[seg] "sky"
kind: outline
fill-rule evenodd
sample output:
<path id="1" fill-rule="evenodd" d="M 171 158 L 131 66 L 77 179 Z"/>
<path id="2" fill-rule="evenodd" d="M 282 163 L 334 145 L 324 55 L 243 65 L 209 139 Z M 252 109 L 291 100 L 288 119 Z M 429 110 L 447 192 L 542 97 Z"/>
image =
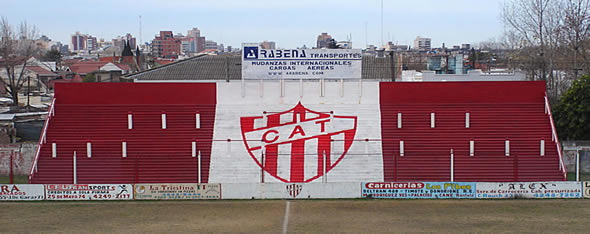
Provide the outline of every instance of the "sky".
<path id="1" fill-rule="evenodd" d="M 499 17 L 503 0 L 430 0 L 409 1 L 383 0 L 383 30 L 381 30 L 381 0 L 191 0 L 122 0 L 78 1 L 62 0 L 47 1 L 33 0 L 0 0 L 2 8 L 0 16 L 6 18 L 10 24 L 15 26 L 24 21 L 37 27 L 40 34 L 69 45 L 71 35 L 77 31 L 107 40 L 130 33 L 143 42 L 150 42 L 160 30 L 169 30 L 186 35 L 187 31 L 196 26 L 207 39 L 235 47 L 239 47 L 244 42 L 274 41 L 279 48 L 313 47 L 319 33 L 327 32 L 340 42 L 351 37 L 353 48 L 364 48 L 367 44 L 380 45 L 382 40 L 404 45 L 412 45 L 417 36 L 432 38 L 432 47 L 439 47 L 444 43 L 448 46 L 470 43 L 474 44 L 501 36 L 504 27 Z M 141 15 L 142 34 L 140 39 L 139 15 Z"/>

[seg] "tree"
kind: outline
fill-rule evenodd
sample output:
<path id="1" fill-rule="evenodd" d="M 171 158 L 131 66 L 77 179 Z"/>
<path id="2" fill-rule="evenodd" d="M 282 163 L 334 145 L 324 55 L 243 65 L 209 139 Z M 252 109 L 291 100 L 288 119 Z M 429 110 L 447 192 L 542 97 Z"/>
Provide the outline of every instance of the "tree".
<path id="1" fill-rule="evenodd" d="M 556 65 L 555 58 L 556 49 L 559 45 L 559 40 L 561 37 L 561 31 L 563 23 L 562 17 L 563 13 L 562 6 L 564 0 L 510 0 L 506 2 L 502 11 L 502 18 L 506 27 L 507 35 L 520 40 L 522 50 L 517 53 L 514 57 L 516 62 L 520 64 L 530 74 L 533 79 L 544 80 L 549 80 L 548 87 L 551 87 L 552 75 Z"/>
<path id="2" fill-rule="evenodd" d="M 58 62 L 59 63 L 61 61 L 62 55 L 58 50 L 54 49 L 47 51 L 47 53 L 43 56 L 46 61 Z"/>
<path id="3" fill-rule="evenodd" d="M 0 82 L 7 93 L 10 94 L 13 101 L 13 105 L 18 105 L 19 102 L 18 95 L 20 91 L 23 87 L 27 80 L 26 73 L 27 73 L 26 68 L 32 64 L 30 58 L 39 54 L 39 51 L 35 44 L 33 39 L 37 37 L 37 31 L 35 27 L 24 22 L 20 24 L 16 32 L 4 17 L 0 21 L 0 65 L 2 74 L 0 74 Z"/>
<path id="4" fill-rule="evenodd" d="M 556 120 L 556 124 L 559 131 L 560 138 L 572 140 L 590 140 L 590 75 L 584 75 L 573 83 L 566 93 L 562 96 L 554 114 Z"/>
<path id="5" fill-rule="evenodd" d="M 83 82 L 85 83 L 96 82 L 96 79 L 95 74 L 91 73 L 87 74 L 86 74 L 82 81 Z"/>
<path id="6" fill-rule="evenodd" d="M 579 70 L 590 71 L 590 56 L 588 55 L 587 48 L 584 42 L 590 41 L 590 0 L 569 0 L 564 5 L 564 27 L 565 27 L 563 40 L 569 50 L 568 49 L 568 54 L 573 54 L 572 59 L 571 57 L 573 67 L 572 68 L 574 74 L 574 78 L 577 78 Z M 581 58 L 577 58 L 579 54 Z"/>

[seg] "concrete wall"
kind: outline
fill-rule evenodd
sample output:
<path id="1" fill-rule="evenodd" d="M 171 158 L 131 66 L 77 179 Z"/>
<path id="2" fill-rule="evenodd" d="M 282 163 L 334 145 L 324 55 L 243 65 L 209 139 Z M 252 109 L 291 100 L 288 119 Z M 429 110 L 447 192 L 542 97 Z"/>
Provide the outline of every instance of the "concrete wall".
<path id="1" fill-rule="evenodd" d="M 523 81 L 527 79 L 524 73 L 517 72 L 515 73 L 505 73 L 491 74 L 483 73 L 478 70 L 472 70 L 467 72 L 469 74 L 436 74 L 432 71 L 426 71 L 422 73 L 422 81 L 476 81 Z"/>
<path id="2" fill-rule="evenodd" d="M 318 183 L 296 184 L 270 183 L 260 184 L 262 183 L 250 184 L 221 184 L 222 188 L 222 199 L 229 199 L 294 199 L 321 198 L 325 199 L 334 198 L 361 198 L 361 185 L 358 183 Z"/>
<path id="3" fill-rule="evenodd" d="M 320 182 L 325 179 L 322 175 L 323 171 L 323 159 L 319 153 L 322 148 L 327 149 L 327 180 L 331 182 L 374 181 L 383 181 L 383 170 L 380 141 L 364 141 L 364 139 L 381 139 L 379 99 L 379 82 L 339 81 L 311 81 L 301 82 L 297 81 L 271 82 L 237 82 L 218 82 L 217 87 L 217 103 L 211 159 L 209 183 L 256 183 L 261 181 L 262 147 L 266 147 L 270 156 L 274 144 L 274 160 L 269 156 L 265 159 L 265 182 L 270 183 L 290 182 L 291 183 Z M 280 139 L 271 144 L 261 145 L 259 134 L 264 134 L 265 128 L 271 125 L 268 119 L 273 119 L 272 115 L 276 115 L 277 132 L 266 136 L 271 139 L 276 136 Z M 313 136 L 325 135 L 329 132 L 337 132 L 354 127 L 353 136 L 348 133 L 335 134 L 328 137 L 326 141 Z M 299 144 L 295 143 L 291 137 L 293 128 L 300 124 L 306 132 L 305 138 L 298 134 L 294 137 Z M 257 117 L 253 119 L 250 133 L 242 134 L 240 126 L 244 129 L 244 118 Z M 288 112 L 300 104 L 309 110 L 300 115 Z M 325 122 L 325 129 L 319 129 L 319 125 L 309 119 L 318 118 Z M 309 111 L 319 112 L 328 116 L 333 112 L 333 117 L 322 117 Z M 307 121 L 293 122 L 296 117 Z M 356 124 L 350 124 L 351 117 L 355 118 Z M 291 155 L 301 154 L 297 160 Z M 247 141 L 242 137 L 251 138 Z M 344 116 L 349 118 L 338 118 Z"/>
<path id="4" fill-rule="evenodd" d="M 34 158 L 37 144 L 35 143 L 23 143 L 21 144 L 0 145 L 0 175 L 9 175 L 10 163 L 10 152 L 12 151 L 16 152 L 16 156 L 13 159 L 13 175 L 28 175 L 31 167 L 33 158 Z"/>
<path id="5" fill-rule="evenodd" d="M 563 148 L 564 148 L 563 152 L 564 160 L 568 172 L 572 172 L 572 173 L 576 171 L 576 151 L 569 148 L 577 146 L 581 146 L 590 149 L 590 141 L 565 141 L 561 143 Z M 580 153 L 580 173 L 590 174 L 590 150 L 582 150 L 578 153 Z"/>

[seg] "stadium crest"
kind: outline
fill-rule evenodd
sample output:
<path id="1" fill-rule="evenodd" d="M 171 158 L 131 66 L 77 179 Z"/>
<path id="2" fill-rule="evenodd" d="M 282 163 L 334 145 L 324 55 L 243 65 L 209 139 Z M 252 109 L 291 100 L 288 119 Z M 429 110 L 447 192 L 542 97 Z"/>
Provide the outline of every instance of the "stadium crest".
<path id="1" fill-rule="evenodd" d="M 291 185 L 286 185 L 286 188 L 289 194 L 292 198 L 296 198 L 300 193 L 302 190 L 303 186 L 299 184 L 289 184 Z"/>
<path id="2" fill-rule="evenodd" d="M 252 116 L 240 118 L 243 141 L 250 155 L 257 165 L 274 177 L 286 183 L 304 183 L 313 181 L 333 169 L 344 157 L 352 145 L 356 133 L 357 121 L 357 116 L 337 116 L 330 112 L 318 112 L 308 109 L 299 102 L 294 108 L 283 112 L 263 113 L 263 116 Z"/>

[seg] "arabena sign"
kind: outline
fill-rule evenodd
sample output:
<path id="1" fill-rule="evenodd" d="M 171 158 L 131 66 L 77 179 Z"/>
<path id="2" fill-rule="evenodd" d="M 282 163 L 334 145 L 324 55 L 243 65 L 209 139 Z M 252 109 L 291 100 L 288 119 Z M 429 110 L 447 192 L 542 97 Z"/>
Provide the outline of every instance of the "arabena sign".
<path id="1" fill-rule="evenodd" d="M 362 51 L 358 49 L 263 49 L 258 46 L 248 46 L 244 45 L 242 49 L 242 78 L 245 79 L 345 79 L 361 79 L 362 55 Z"/>

